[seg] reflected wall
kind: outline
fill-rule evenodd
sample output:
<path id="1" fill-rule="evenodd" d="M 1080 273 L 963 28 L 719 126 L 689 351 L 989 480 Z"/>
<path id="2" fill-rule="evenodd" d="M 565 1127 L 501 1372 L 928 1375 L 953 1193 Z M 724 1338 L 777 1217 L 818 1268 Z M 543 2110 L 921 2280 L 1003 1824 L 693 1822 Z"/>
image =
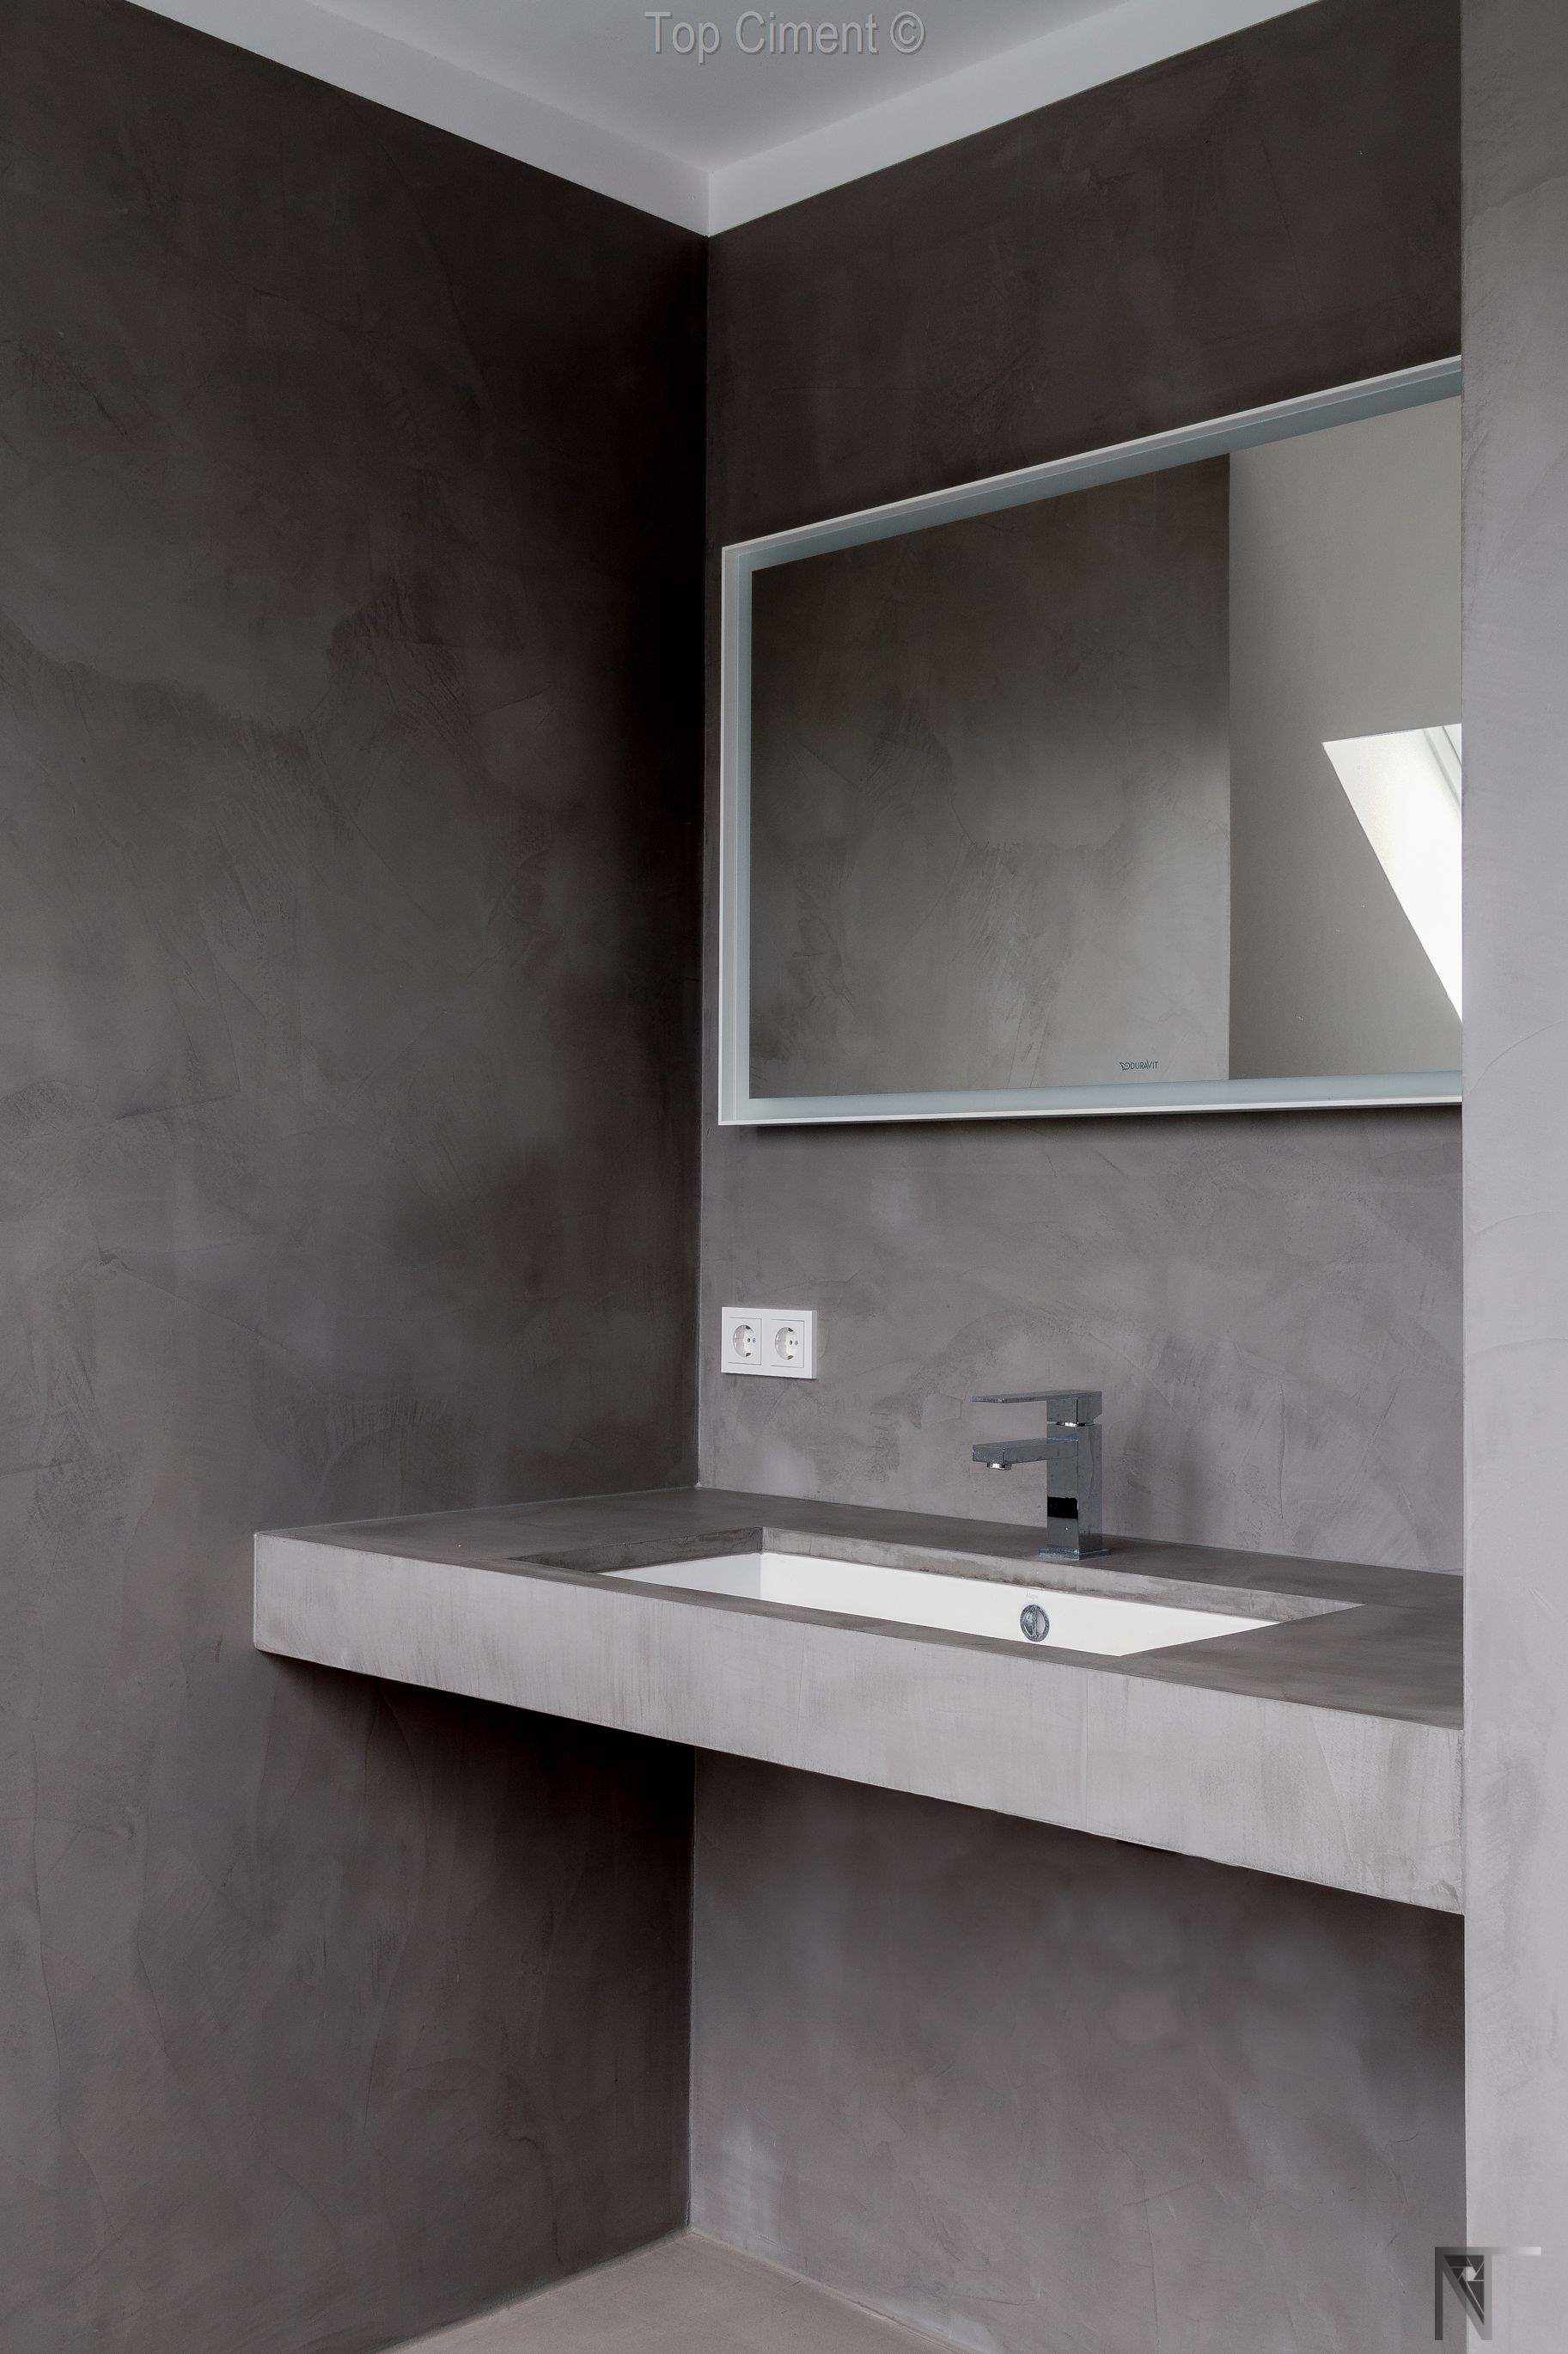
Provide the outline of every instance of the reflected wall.
<path id="1" fill-rule="evenodd" d="M 729 1024 L 722 1079 L 726 1119 L 928 1118 L 1260 1101 L 1455 1095 L 1461 1042 L 1457 366 L 1355 386 L 1121 451 L 1097 451 L 727 552 L 726 605 L 726 832 L 734 875 L 721 942 Z"/>

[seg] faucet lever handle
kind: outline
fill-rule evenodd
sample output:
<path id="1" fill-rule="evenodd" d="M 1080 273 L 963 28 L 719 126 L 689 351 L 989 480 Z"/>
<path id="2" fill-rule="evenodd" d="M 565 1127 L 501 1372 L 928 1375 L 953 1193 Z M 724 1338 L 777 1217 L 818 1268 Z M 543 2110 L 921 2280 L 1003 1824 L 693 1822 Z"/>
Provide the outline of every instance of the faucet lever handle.
<path id="1" fill-rule="evenodd" d="M 1044 1392 L 976 1394 L 971 1399 L 971 1404 L 1009 1405 L 1041 1403 L 1046 1406 L 1046 1424 L 1062 1423 L 1080 1426 L 1098 1421 L 1103 1411 L 1103 1394 L 1098 1390 L 1054 1390 Z"/>

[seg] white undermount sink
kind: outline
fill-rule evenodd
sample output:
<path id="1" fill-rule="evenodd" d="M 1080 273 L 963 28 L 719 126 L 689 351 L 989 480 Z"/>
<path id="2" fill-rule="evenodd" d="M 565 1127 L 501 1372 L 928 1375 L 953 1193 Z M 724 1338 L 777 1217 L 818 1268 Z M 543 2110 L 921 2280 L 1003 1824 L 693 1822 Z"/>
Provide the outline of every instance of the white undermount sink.
<path id="1" fill-rule="evenodd" d="M 748 1552 L 608 1572 L 620 1581 L 746 1597 L 780 1605 L 986 1637 L 1028 1646 L 1119 1657 L 1266 1627 L 1272 1620 L 1008 1582 L 780 1552 Z"/>

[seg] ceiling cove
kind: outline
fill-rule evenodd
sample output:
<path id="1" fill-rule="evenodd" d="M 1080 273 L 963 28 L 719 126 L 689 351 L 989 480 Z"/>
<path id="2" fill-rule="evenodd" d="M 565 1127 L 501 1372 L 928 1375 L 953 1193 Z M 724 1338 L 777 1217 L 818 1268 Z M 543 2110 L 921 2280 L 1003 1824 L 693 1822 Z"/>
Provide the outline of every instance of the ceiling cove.
<path id="1" fill-rule="evenodd" d="M 634 0 L 134 0 L 144 7 L 706 235 L 722 230 L 1315 0 L 884 0 L 851 15 L 860 0 L 748 7 L 702 0 L 696 5 L 649 9 Z"/>

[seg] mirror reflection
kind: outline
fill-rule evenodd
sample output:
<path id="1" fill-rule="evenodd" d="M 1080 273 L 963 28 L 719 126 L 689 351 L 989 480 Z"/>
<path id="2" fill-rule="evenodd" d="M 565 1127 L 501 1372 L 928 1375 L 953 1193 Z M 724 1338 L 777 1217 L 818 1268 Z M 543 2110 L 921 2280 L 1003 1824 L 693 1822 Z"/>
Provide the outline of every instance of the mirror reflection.
<path id="1" fill-rule="evenodd" d="M 800 1099 L 1181 1084 L 1290 1079 L 1338 1079 L 1457 1071 L 1460 1026 L 1459 400 L 1446 397 L 783 561 L 751 575 L 747 1040 L 752 1097 Z"/>

